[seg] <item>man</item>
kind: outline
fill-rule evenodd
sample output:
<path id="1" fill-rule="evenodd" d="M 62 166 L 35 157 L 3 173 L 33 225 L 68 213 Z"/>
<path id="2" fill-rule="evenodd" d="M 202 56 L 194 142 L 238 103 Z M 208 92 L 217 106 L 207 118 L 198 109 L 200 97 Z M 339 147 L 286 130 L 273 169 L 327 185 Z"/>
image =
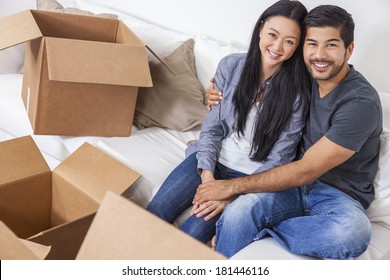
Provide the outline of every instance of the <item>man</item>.
<path id="1" fill-rule="evenodd" d="M 230 257 L 252 242 L 269 234 L 291 252 L 317 257 L 342 259 L 359 257 L 367 248 L 371 235 L 371 226 L 365 211 L 374 198 L 373 181 L 377 170 L 380 142 L 379 136 L 382 130 L 382 115 L 379 97 L 376 91 L 361 74 L 347 63 L 353 51 L 354 23 L 352 17 L 342 8 L 331 5 L 323 5 L 311 10 L 305 20 L 304 58 L 307 67 L 313 78 L 313 85 L 310 110 L 302 142 L 301 157 L 293 162 L 259 174 L 230 180 L 216 180 L 200 185 L 194 198 L 194 204 L 205 205 L 207 201 L 228 199 L 240 195 L 237 199 L 228 205 L 217 223 L 216 238 L 216 250 Z"/>

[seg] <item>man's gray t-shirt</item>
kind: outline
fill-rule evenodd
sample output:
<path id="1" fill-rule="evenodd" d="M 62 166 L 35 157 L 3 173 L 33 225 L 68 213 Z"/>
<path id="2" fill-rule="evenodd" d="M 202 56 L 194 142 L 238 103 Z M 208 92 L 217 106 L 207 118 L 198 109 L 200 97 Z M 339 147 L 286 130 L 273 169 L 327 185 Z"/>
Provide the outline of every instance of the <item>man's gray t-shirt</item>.
<path id="1" fill-rule="evenodd" d="M 352 67 L 345 79 L 332 91 L 322 98 L 319 97 L 318 86 L 317 82 L 313 80 L 313 87 L 311 101 L 310 112 L 303 137 L 303 152 L 307 151 L 314 143 L 324 136 L 331 141 L 343 147 L 356 152 L 352 157 L 340 165 L 332 169 L 320 177 L 319 180 L 325 183 L 338 188 L 344 190 L 361 203 L 363 207 L 368 208 L 374 198 L 375 194 L 373 182 L 378 166 L 380 142 L 380 134 L 382 130 L 382 114 L 380 100 L 377 92 L 362 75 Z"/>

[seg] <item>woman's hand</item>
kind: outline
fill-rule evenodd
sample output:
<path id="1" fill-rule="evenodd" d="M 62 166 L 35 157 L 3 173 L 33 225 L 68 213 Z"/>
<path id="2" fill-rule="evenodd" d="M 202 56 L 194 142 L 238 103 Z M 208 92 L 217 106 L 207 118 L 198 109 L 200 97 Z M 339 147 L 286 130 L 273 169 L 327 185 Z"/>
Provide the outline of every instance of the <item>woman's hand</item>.
<path id="1" fill-rule="evenodd" d="M 230 201 L 220 201 L 214 200 L 216 201 L 208 201 L 204 203 L 200 204 L 194 204 L 191 211 L 191 215 L 196 215 L 197 218 L 204 217 L 202 216 L 208 215 L 204 218 L 206 222 L 207 221 L 211 219 L 223 211 L 225 207 Z M 204 169 L 203 169 L 201 173 L 201 176 L 202 184 L 205 183 L 212 181 L 215 181 L 214 175 L 211 171 Z"/>
<path id="2" fill-rule="evenodd" d="M 219 214 L 222 213 L 225 208 L 232 200 L 225 200 L 221 201 L 208 201 L 199 205 L 195 203 L 191 211 L 191 214 L 196 215 L 197 218 L 204 217 L 202 216 L 208 215 L 203 220 L 207 221 Z"/>

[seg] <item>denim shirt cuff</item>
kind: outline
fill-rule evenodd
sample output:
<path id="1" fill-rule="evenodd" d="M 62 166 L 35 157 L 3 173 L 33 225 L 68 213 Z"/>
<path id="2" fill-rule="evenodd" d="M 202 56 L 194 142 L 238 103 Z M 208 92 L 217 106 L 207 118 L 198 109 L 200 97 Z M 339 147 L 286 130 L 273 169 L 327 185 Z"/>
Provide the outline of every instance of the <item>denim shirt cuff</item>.
<path id="1" fill-rule="evenodd" d="M 203 169 L 210 170 L 214 175 L 215 168 L 215 164 L 212 164 L 208 162 L 203 162 L 200 160 L 198 160 L 198 164 L 197 169 L 200 176 Z"/>

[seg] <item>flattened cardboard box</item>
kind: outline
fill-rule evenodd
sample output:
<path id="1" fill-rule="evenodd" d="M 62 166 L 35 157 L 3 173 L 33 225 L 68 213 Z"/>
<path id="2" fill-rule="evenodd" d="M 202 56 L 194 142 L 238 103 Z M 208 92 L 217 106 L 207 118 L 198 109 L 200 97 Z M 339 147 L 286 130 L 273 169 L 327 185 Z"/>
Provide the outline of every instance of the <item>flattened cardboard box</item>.
<path id="1" fill-rule="evenodd" d="M 76 259 L 84 259 L 95 260 L 99 259 L 120 260 L 192 260 L 190 259 L 220 260 L 225 259 L 224 257 L 207 246 L 186 234 L 173 226 L 158 218 L 144 209 L 128 200 L 113 193 L 108 191 L 93 220 L 78 254 Z"/>
<path id="2" fill-rule="evenodd" d="M 0 218 L 19 238 L 26 238 L 59 225 L 65 224 L 95 212 L 98 208 L 107 190 L 120 194 L 130 187 L 140 176 L 140 175 L 86 142 L 51 172 L 34 141 L 30 136 L 26 136 L 7 141 L 0 142 Z"/>
<path id="3" fill-rule="evenodd" d="M 27 41 L 24 69 L 22 95 L 34 134 L 102 136 L 130 136 L 138 91 L 138 87 L 151 87 L 152 85 L 145 45 L 124 23 L 115 19 L 33 10 L 29 10 L 0 19 L 0 50 L 22 43 Z"/>

